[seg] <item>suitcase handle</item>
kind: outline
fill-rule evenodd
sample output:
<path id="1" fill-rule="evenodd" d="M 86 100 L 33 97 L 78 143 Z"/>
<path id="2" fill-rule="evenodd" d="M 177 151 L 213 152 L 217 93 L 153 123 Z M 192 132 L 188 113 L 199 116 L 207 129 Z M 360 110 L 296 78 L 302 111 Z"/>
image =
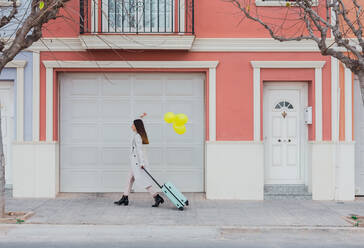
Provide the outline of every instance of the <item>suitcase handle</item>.
<path id="1" fill-rule="evenodd" d="M 162 186 L 155 180 L 157 179 L 153 179 L 155 178 L 143 167 L 143 169 L 153 181 L 157 184 L 160 189 L 162 189 Z"/>

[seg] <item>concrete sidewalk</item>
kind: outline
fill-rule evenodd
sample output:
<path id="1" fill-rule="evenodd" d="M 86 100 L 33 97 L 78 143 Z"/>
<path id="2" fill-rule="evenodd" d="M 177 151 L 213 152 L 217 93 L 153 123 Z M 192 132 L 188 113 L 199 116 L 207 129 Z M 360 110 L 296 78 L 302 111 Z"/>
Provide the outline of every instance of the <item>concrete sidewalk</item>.
<path id="1" fill-rule="evenodd" d="M 364 198 L 351 202 L 295 200 L 238 201 L 204 200 L 204 194 L 186 194 L 190 201 L 190 206 L 183 211 L 178 211 L 168 200 L 158 208 L 151 208 L 152 200 L 148 194 L 136 193 L 129 196 L 130 202 L 129 206 L 116 206 L 112 202 L 120 198 L 120 194 L 109 193 L 101 194 L 62 194 L 55 199 L 14 199 L 10 196 L 11 192 L 7 192 L 7 211 L 34 211 L 35 215 L 29 219 L 26 223 L 43 224 L 90 224 L 113 225 L 155 225 L 210 226 L 251 227 L 348 227 L 352 226 L 342 218 L 351 214 L 364 215 Z"/>

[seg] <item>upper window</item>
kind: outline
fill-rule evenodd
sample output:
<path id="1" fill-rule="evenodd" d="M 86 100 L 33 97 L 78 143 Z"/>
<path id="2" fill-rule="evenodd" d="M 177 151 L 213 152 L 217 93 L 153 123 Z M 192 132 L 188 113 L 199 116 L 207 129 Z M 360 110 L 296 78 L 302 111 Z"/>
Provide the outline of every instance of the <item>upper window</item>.
<path id="1" fill-rule="evenodd" d="M 286 101 L 281 101 L 275 105 L 275 109 L 278 110 L 283 109 L 281 108 L 286 108 L 291 110 L 295 108 L 293 106 L 290 102 Z"/>

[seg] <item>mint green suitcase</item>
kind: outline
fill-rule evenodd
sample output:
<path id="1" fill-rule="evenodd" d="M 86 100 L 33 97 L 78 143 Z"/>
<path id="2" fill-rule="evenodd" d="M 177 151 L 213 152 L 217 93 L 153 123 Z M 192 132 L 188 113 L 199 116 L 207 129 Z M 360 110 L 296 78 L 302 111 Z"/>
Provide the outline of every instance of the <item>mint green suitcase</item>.
<path id="1" fill-rule="evenodd" d="M 189 205 L 189 201 L 187 199 L 171 182 L 167 182 L 161 186 L 151 175 L 144 167 L 144 170 L 150 177 L 158 186 L 161 190 L 170 200 L 180 211 L 184 210 L 184 207 Z"/>

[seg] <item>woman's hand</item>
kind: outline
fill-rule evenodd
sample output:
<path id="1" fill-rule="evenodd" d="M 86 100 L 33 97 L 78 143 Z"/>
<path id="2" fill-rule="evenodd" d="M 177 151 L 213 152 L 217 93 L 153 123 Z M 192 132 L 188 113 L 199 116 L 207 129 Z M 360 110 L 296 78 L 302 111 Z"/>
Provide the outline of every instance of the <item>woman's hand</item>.
<path id="1" fill-rule="evenodd" d="M 147 116 L 147 113 L 144 112 L 141 116 L 140 114 L 140 118 L 145 118 L 143 117 Z"/>

